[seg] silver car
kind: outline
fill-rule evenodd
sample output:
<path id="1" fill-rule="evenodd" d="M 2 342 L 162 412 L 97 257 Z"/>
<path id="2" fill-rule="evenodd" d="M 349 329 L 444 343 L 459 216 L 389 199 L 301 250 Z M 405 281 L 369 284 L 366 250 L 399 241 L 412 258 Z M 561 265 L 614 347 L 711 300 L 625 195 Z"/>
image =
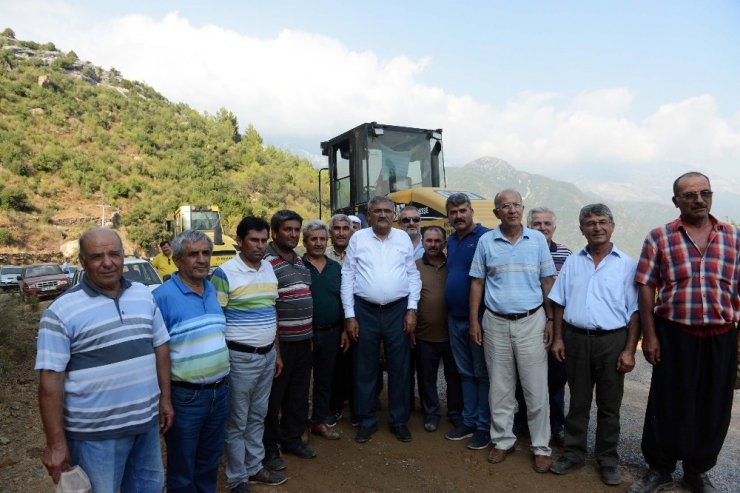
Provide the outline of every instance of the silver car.
<path id="1" fill-rule="evenodd" d="M 0 268 L 0 289 L 4 290 L 17 289 L 18 287 L 18 281 L 17 279 L 21 272 L 21 267 L 13 265 L 2 265 Z"/>
<path id="2" fill-rule="evenodd" d="M 123 277 L 132 282 L 138 282 L 145 285 L 152 291 L 161 285 L 162 281 L 155 269 L 147 261 L 134 257 L 126 257 L 124 260 L 123 273 Z M 79 270 L 75 272 L 72 282 L 72 286 L 79 284 L 84 275 L 84 270 L 80 266 Z"/>

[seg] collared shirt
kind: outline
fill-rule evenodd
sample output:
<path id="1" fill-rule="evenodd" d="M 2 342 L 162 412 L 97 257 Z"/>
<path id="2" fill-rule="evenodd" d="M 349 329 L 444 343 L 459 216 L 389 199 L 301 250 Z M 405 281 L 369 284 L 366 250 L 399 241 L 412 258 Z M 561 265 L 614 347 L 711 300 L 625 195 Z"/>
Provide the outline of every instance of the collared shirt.
<path id="1" fill-rule="evenodd" d="M 470 269 L 470 277 L 485 279 L 485 302 L 487 309 L 504 314 L 525 312 L 542 304 L 543 300 L 540 278 L 553 276 L 556 272 L 546 239 L 542 233 L 526 227 L 522 227 L 522 233 L 513 244 L 502 234 L 500 227 L 483 235 L 478 243 Z"/>
<path id="2" fill-rule="evenodd" d="M 635 278 L 636 282 L 659 290 L 654 314 L 674 322 L 689 326 L 706 325 L 724 325 L 738 321 L 740 317 L 740 295 L 738 291 L 740 280 L 740 230 L 711 216 L 712 227 L 707 247 L 703 255 L 695 245 L 684 228 L 681 218 L 651 231 L 645 239 Z"/>
<path id="3" fill-rule="evenodd" d="M 329 246 L 326 250 L 326 256 L 330 259 L 340 264 L 340 266 L 343 265 L 346 253 L 346 249 L 340 252 L 336 252 L 334 246 Z"/>
<path id="4" fill-rule="evenodd" d="M 313 327 L 326 327 L 341 323 L 342 319 L 342 308 L 340 292 L 341 284 L 341 265 L 325 256 L 326 260 L 326 264 L 321 272 L 312 264 L 308 256 L 303 257 L 304 264 L 307 266 L 311 274 L 311 292 L 313 299 Z"/>
<path id="5" fill-rule="evenodd" d="M 151 260 L 151 264 L 157 271 L 159 275 L 163 280 L 166 275 L 171 275 L 177 271 L 177 267 L 174 262 L 172 258 L 166 256 L 160 252 Z"/>
<path id="6" fill-rule="evenodd" d="M 458 318 L 469 318 L 470 269 L 472 261 L 479 239 L 490 230 L 477 223 L 474 228 L 460 240 L 455 232 L 447 238 L 447 261 L 448 277 L 445 286 L 445 298 L 449 315 Z"/>
<path id="7" fill-rule="evenodd" d="M 278 281 L 278 298 L 276 302 L 278 329 L 278 334 L 281 341 L 298 341 L 310 339 L 312 335 L 313 299 L 311 295 L 311 275 L 300 257 L 294 251 L 292 261 L 286 260 L 277 253 L 272 242 L 268 246 L 264 257 L 272 266 Z"/>
<path id="8" fill-rule="evenodd" d="M 566 260 L 548 296 L 552 301 L 564 307 L 564 321 L 579 328 L 610 330 L 622 328 L 628 325 L 629 319 L 637 310 L 637 286 L 634 281 L 636 262 L 612 244 L 612 251 L 595 266 L 591 255 L 585 247 Z"/>
<path id="9" fill-rule="evenodd" d="M 203 384 L 214 383 L 224 378 L 229 372 L 229 354 L 224 335 L 226 319 L 217 298 L 216 292 L 210 281 L 204 280 L 204 292 L 202 296 L 183 283 L 177 272 L 166 282 L 153 291 L 153 295 L 159 307 L 170 336 L 171 380 Z"/>
<path id="10" fill-rule="evenodd" d="M 413 257 L 414 261 L 421 259 L 425 252 L 421 240 L 418 245 L 414 248 Z M 412 244 L 413 246 L 413 241 Z"/>
<path id="11" fill-rule="evenodd" d="M 417 326 L 415 332 L 416 339 L 429 342 L 443 342 L 449 340 L 447 317 L 447 309 L 445 301 L 444 290 L 448 275 L 446 260 L 445 258 L 440 266 L 431 265 L 425 252 L 422 258 L 416 261 L 416 266 L 419 271 L 421 280 L 421 294 L 418 306 Z"/>
<path id="12" fill-rule="evenodd" d="M 567 246 L 551 241 L 549 247 L 550 252 L 556 269 L 555 277 L 557 277 L 567 257 L 573 253 Z"/>
<path id="13" fill-rule="evenodd" d="M 249 266 L 237 255 L 214 270 L 211 280 L 216 290 L 218 301 L 224 312 L 226 320 L 226 330 L 225 337 L 227 341 L 233 341 L 255 347 L 263 347 L 275 342 L 277 321 L 275 304 L 278 294 L 278 281 L 269 262 L 262 260 L 258 270 Z"/>
<path id="14" fill-rule="evenodd" d="M 341 297 L 346 317 L 354 317 L 354 294 L 372 303 L 386 304 L 408 296 L 407 309 L 417 309 L 421 286 L 419 273 L 413 260 L 413 247 L 409 236 L 402 230 L 392 228 L 388 236 L 383 240 L 377 237 L 371 227 L 358 231 L 351 237 L 342 271 Z"/>
<path id="15" fill-rule="evenodd" d="M 81 440 L 112 439 L 146 432 L 158 420 L 160 395 L 154 348 L 166 343 L 169 337 L 160 312 L 148 288 L 142 284 L 121 280 L 121 290 L 115 299 L 107 296 L 83 278 L 82 282 L 64 293 L 44 311 L 39 326 L 35 369 L 64 372 L 64 400 L 63 404 L 64 428 L 68 437 Z"/>

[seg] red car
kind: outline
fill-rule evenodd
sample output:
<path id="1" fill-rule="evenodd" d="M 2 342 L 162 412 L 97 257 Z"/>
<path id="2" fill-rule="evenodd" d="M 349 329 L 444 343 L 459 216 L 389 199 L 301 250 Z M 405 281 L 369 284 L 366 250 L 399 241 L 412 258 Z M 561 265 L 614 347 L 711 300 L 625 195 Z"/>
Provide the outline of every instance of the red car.
<path id="1" fill-rule="evenodd" d="M 61 269 L 59 265 L 52 263 L 36 264 L 23 267 L 21 273 L 18 277 L 18 283 L 20 290 L 21 296 L 24 300 L 32 296 L 40 298 L 52 298 L 57 296 L 66 290 L 70 284 L 65 273 Z"/>

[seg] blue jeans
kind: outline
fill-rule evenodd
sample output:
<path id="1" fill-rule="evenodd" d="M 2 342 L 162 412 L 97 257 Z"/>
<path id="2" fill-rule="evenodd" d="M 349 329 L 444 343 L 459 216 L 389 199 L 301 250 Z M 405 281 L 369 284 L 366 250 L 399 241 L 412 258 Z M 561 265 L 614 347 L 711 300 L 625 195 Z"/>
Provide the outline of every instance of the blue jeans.
<path id="1" fill-rule="evenodd" d="M 478 430 L 485 431 L 490 430 L 489 387 L 489 380 L 483 348 L 474 343 L 470 338 L 469 331 L 470 327 L 467 319 L 448 317 L 450 344 L 461 382 L 463 405 L 462 415 L 464 426 Z"/>
<path id="2" fill-rule="evenodd" d="M 358 340 L 354 347 L 355 408 L 361 427 L 370 428 L 378 425 L 376 405 L 379 376 L 380 341 L 383 341 L 388 371 L 388 421 L 390 426 L 407 424 L 410 413 L 410 342 L 403 329 L 404 318 L 407 306 L 405 297 L 390 308 L 373 306 L 355 296 L 355 312 L 359 326 Z"/>
<path id="3" fill-rule="evenodd" d="M 270 392 L 275 370 L 276 351 L 274 347 L 269 353 L 263 355 L 229 350 L 230 362 L 229 384 L 230 388 L 230 412 L 226 424 L 226 451 L 227 461 L 225 471 L 229 488 L 234 488 L 243 482 L 247 482 L 249 477 L 259 472 L 264 455 L 263 436 Z"/>
<path id="4" fill-rule="evenodd" d="M 164 476 L 159 435 L 159 424 L 156 420 L 147 432 L 135 435 L 105 440 L 87 440 L 67 439 L 71 466 L 80 465 L 89 477 L 93 492 L 98 493 L 134 493 L 162 493 L 164 486 Z"/>
<path id="5" fill-rule="evenodd" d="M 168 493 L 212 493 L 216 490 L 218 468 L 223 449 L 225 437 L 225 422 L 229 412 L 229 388 L 226 383 L 217 388 L 197 390 L 172 385 L 172 402 L 176 417 L 171 428 L 165 435 L 167 446 L 167 485 Z"/>

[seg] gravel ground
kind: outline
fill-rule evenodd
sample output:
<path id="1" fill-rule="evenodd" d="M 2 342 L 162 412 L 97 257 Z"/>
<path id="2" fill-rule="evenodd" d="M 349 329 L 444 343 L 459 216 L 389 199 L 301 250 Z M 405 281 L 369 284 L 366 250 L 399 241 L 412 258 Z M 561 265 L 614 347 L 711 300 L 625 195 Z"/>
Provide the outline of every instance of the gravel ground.
<path id="1" fill-rule="evenodd" d="M 640 351 L 638 351 L 636 368 L 625 377 L 625 391 L 621 411 L 620 459 L 624 470 L 634 478 L 640 478 L 647 469 L 640 447 L 644 417 L 651 377 L 651 367 L 645 360 Z M 740 454 L 740 392 L 736 390 L 730 427 L 717 463 L 710 473 L 713 484 L 722 492 L 733 493 L 740 493 L 740 469 L 737 465 Z M 592 405 L 588 444 L 590 453 L 592 454 L 595 440 L 596 406 Z M 683 473 L 679 464 L 673 476 L 677 487 L 667 491 L 684 492 L 689 490 L 680 486 Z M 446 386 L 441 368 L 438 379 L 440 395 L 446 397 Z M 568 393 L 566 390 L 566 412 Z M 588 463 L 595 464 L 592 458 Z"/>

